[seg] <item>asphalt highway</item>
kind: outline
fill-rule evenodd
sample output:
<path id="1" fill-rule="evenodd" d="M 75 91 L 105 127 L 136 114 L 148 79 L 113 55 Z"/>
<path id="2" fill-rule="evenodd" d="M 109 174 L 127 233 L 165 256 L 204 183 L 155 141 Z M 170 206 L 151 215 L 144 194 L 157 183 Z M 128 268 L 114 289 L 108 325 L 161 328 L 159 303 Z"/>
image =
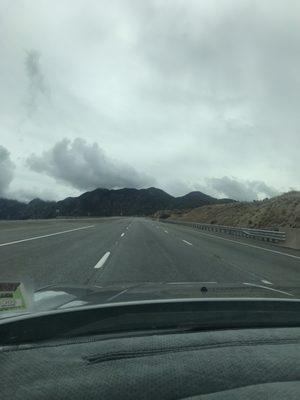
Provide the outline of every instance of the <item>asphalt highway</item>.
<path id="1" fill-rule="evenodd" d="M 204 233 L 189 227 L 159 222 L 144 218 L 116 218 L 33 221 L 0 221 L 0 280 L 30 280 L 36 289 L 54 284 L 61 285 L 106 285 L 131 282 L 213 282 L 220 284 L 252 284 L 261 285 L 272 289 L 283 286 L 288 291 L 300 287 L 300 252 L 245 239 L 235 239 L 231 237 Z"/>

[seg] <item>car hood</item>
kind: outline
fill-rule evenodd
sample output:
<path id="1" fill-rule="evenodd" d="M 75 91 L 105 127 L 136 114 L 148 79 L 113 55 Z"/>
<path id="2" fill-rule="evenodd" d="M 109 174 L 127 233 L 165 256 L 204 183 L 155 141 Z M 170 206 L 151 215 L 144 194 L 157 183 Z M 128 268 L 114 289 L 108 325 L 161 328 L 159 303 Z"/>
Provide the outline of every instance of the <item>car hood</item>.
<path id="1" fill-rule="evenodd" d="M 177 299 L 190 299 L 219 298 L 286 298 L 291 299 L 299 298 L 299 289 L 293 288 L 275 288 L 253 283 L 246 283 L 238 285 L 234 284 L 219 284 L 212 282 L 160 282 L 148 283 L 125 283 L 106 286 L 61 286 L 53 285 L 42 288 L 35 292 L 33 306 L 34 311 L 51 310 L 113 303 L 143 301 Z"/>

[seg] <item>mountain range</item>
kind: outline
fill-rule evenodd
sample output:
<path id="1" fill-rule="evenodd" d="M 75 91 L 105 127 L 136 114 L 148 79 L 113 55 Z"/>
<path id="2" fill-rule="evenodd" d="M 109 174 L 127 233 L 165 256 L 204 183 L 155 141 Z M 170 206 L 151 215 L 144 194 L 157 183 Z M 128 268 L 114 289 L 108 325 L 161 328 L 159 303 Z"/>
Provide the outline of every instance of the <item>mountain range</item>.
<path id="1" fill-rule="evenodd" d="M 0 198 L 0 219 L 28 219 L 65 217 L 93 216 L 97 217 L 104 216 L 149 216 L 160 210 L 186 210 L 205 205 L 233 202 L 235 200 L 227 199 L 217 199 L 198 191 L 192 192 L 180 197 L 174 197 L 160 189 L 151 187 L 146 189 L 138 189 L 128 188 L 113 190 L 99 188 L 92 191 L 86 192 L 77 197 L 69 197 L 57 202 L 53 201 L 45 201 L 38 198 L 34 199 L 28 203 L 21 202 L 16 200 Z"/>

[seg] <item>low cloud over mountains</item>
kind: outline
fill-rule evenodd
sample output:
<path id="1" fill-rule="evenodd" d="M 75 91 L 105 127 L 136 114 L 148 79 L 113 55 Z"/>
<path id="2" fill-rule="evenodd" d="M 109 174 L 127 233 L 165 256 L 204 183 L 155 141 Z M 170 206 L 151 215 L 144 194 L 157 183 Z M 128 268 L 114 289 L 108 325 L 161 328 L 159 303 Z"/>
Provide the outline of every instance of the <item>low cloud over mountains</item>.
<path id="1" fill-rule="evenodd" d="M 206 179 L 207 185 L 207 192 L 215 191 L 220 196 L 227 197 L 238 200 L 243 201 L 249 201 L 256 200 L 262 198 L 269 197 L 273 197 L 279 195 L 279 191 L 269 186 L 263 181 L 252 181 L 250 180 L 246 181 L 242 181 L 235 178 L 225 176 L 221 178 L 210 178 Z"/>
<path id="2" fill-rule="evenodd" d="M 44 151 L 41 155 L 32 154 L 27 160 L 27 166 L 32 170 L 39 173 L 46 174 L 79 190 L 89 190 L 101 187 L 110 189 L 128 187 L 138 188 L 151 186 L 155 183 L 155 179 L 145 174 L 139 172 L 129 165 L 120 162 L 109 157 L 97 143 L 88 144 L 83 138 L 77 138 L 72 141 L 65 138 L 48 150 Z"/>
<path id="3" fill-rule="evenodd" d="M 30 7 L 24 6 L 23 1 L 0 1 L 0 15 L 5 15 L 0 24 L 0 71 L 0 122 L 1 144 L 9 151 L 15 170 L 7 160 L 1 175 L 1 193 L 27 201 L 31 196 L 55 199 L 80 195 L 83 191 L 101 186 L 109 188 L 156 186 L 176 196 L 198 189 L 213 196 L 228 196 L 244 200 L 266 197 L 295 188 L 299 190 L 300 174 L 299 170 L 300 125 L 299 102 L 300 34 L 299 25 L 300 1 L 291 0 L 287 3 L 268 0 L 179 0 L 165 1 L 113 0 L 104 4 L 95 0 L 87 8 L 84 0 L 58 2 L 54 8 L 52 0 L 30 2 Z"/>
<path id="4" fill-rule="evenodd" d="M 90 143 L 78 137 L 72 141 L 66 138 L 57 142 L 54 146 L 40 154 L 33 153 L 26 158 L 25 165 L 26 169 L 33 171 L 42 176 L 46 175 L 58 182 L 80 192 L 97 188 L 117 189 L 122 188 L 144 188 L 156 185 L 156 179 L 149 175 L 138 171 L 130 165 L 111 158 L 97 143 Z M 225 197 L 241 201 L 248 201 L 277 196 L 281 192 L 261 180 L 242 180 L 235 177 L 224 176 L 220 178 L 215 177 L 205 178 L 205 185 L 192 184 L 186 185 L 180 184 L 185 191 L 200 190 L 205 193 L 220 198 Z M 17 190 L 11 190 L 10 185 L 13 180 L 15 165 L 10 156 L 9 150 L 0 145 L 0 197 L 15 198 L 28 201 L 44 192 L 43 199 L 53 199 L 50 188 L 46 191 L 41 189 L 34 196 L 34 191 L 29 187 Z"/>

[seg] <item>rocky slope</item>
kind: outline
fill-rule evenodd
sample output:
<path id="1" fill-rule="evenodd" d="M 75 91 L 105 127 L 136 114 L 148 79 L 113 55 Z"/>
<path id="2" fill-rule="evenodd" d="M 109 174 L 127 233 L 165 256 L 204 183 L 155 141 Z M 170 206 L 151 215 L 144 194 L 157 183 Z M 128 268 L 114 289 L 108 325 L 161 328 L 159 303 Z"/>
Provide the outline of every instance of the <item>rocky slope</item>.
<path id="1" fill-rule="evenodd" d="M 194 209 L 188 212 L 180 212 L 170 213 L 170 218 L 182 219 L 189 221 L 195 221 L 204 223 L 225 225 L 232 226 L 239 226 L 255 228 L 268 228 L 283 227 L 300 228 L 300 192 L 292 191 L 277 197 L 261 201 L 247 202 L 236 202 L 228 204 L 218 204 L 208 205 Z"/>

